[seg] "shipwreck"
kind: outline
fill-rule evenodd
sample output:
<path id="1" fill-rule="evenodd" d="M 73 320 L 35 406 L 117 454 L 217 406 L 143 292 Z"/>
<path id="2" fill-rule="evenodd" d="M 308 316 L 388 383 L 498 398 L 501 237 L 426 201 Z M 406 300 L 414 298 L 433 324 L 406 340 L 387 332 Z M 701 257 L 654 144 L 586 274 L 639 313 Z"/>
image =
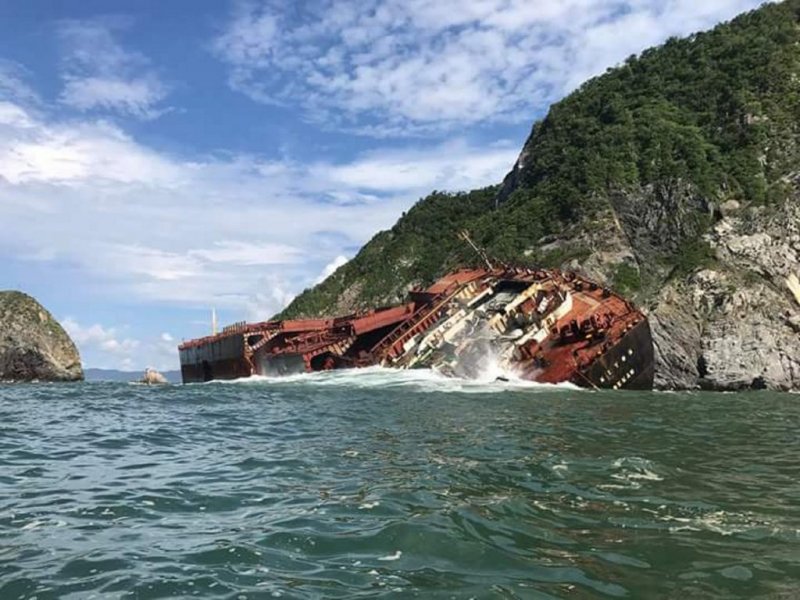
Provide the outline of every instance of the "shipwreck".
<path id="1" fill-rule="evenodd" d="M 467 378 L 480 377 L 489 362 L 499 370 L 527 380 L 550 384 L 569 382 L 582 387 L 617 389 L 652 389 L 654 373 L 654 349 L 647 317 L 624 297 L 573 272 L 495 265 L 477 248 L 484 260 L 485 267 L 451 272 L 424 289 L 411 290 L 404 304 L 338 317 L 234 324 L 211 336 L 187 341 L 178 346 L 183 383 L 250 377 L 254 375 L 272 376 L 379 365 L 394 368 L 429 368 L 448 375 Z"/>

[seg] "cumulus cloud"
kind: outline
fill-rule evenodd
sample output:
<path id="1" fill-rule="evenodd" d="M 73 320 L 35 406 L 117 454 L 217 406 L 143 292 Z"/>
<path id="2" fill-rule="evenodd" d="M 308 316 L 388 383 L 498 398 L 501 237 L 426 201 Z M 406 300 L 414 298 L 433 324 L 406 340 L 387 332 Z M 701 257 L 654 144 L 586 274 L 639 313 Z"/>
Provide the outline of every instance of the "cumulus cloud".
<path id="1" fill-rule="evenodd" d="M 287 306 L 301 289 L 297 281 L 292 281 L 280 273 L 274 272 L 257 279 L 257 290 L 243 299 L 246 309 L 245 317 L 249 321 L 256 322 L 268 320 Z"/>
<path id="2" fill-rule="evenodd" d="M 70 123 L 66 125 L 44 121 L 19 104 L 4 102 L 0 99 L 0 130 L 13 137 L 0 142 L 0 176 L 11 184 L 54 183 L 67 185 L 84 183 L 91 180 L 128 184 L 147 182 L 162 184 L 175 181 L 178 175 L 174 165 L 153 151 L 138 145 L 120 129 L 102 122 Z"/>
<path id="3" fill-rule="evenodd" d="M 113 368 L 126 368 L 134 363 L 134 354 L 140 346 L 139 341 L 128 337 L 121 337 L 118 331 L 113 328 L 106 328 L 99 324 L 95 324 L 87 326 L 82 325 L 72 317 L 67 317 L 62 321 L 62 325 L 83 354 L 94 352 L 104 357 L 106 367 L 113 364 Z"/>
<path id="4" fill-rule="evenodd" d="M 157 336 L 138 339 L 122 333 L 130 328 L 107 327 L 97 323 L 90 325 L 82 324 L 72 317 L 67 317 L 60 322 L 78 347 L 82 357 L 92 356 L 92 367 L 126 370 L 141 369 L 143 364 L 161 370 L 175 369 L 178 365 L 177 341 L 170 333 L 164 332 Z"/>
<path id="5" fill-rule="evenodd" d="M 198 308 L 216 306 L 249 317 L 267 318 L 284 307 L 294 294 L 315 281 L 327 264 L 351 254 L 377 231 L 387 227 L 417 199 L 434 189 L 463 190 L 498 182 L 516 158 L 517 147 L 505 141 L 486 149 L 458 139 L 435 145 L 366 152 L 346 162 L 322 161 L 304 163 L 290 159 L 268 160 L 252 155 L 204 156 L 189 161 L 143 145 L 115 125 L 100 121 L 63 121 L 49 119 L 19 103 L 0 99 L 0 252 L 28 260 L 65 264 L 81 272 L 81 285 L 93 285 L 106 301 L 131 300 Z"/>
<path id="6" fill-rule="evenodd" d="M 325 267 L 317 278 L 314 283 L 316 284 L 320 283 L 326 279 L 336 271 L 340 267 L 347 263 L 349 259 L 346 256 L 340 255 L 335 258 L 335 259 L 325 266 Z"/>
<path id="7" fill-rule="evenodd" d="M 116 112 L 144 119 L 155 118 L 167 110 L 160 105 L 168 93 L 168 88 L 161 80 L 147 58 L 139 53 L 125 49 L 119 42 L 116 34 L 126 27 L 124 23 L 105 20 L 67 21 L 60 24 L 59 33 L 64 53 L 63 70 L 63 89 L 59 100 L 65 104 L 83 111 L 97 109 Z"/>
<path id="8" fill-rule="evenodd" d="M 117 331 L 112 328 L 105 328 L 99 324 L 95 324 L 88 326 L 82 326 L 74 318 L 68 317 L 63 320 L 62 324 L 75 342 L 80 345 L 94 345 L 105 351 L 114 353 L 127 352 L 135 349 L 139 345 L 136 341 L 128 338 L 120 339 Z"/>
<path id="9" fill-rule="evenodd" d="M 466 189 L 463 184 L 472 181 L 479 185 L 483 182 L 499 182 L 498 173 L 506 173 L 509 150 L 515 146 L 510 142 L 501 142 L 493 148 L 486 148 L 478 152 L 462 139 L 457 139 L 415 150 L 412 161 L 407 150 L 388 150 L 363 154 L 357 161 L 345 164 L 314 164 L 311 169 L 313 176 L 346 188 L 357 189 L 365 191 L 401 191 L 409 189 L 409 185 L 429 190 L 442 186 L 446 189 Z"/>
<path id="10" fill-rule="evenodd" d="M 230 68 L 230 86 L 260 102 L 301 105 L 310 119 L 377 135 L 395 135 L 446 130 L 481 122 L 526 122 L 539 110 L 589 78 L 631 55 L 674 35 L 689 34 L 761 4 L 759 0 L 543 0 L 316 0 L 299 11 L 294 4 L 263 1 L 239 2 L 226 28 L 214 41 L 214 51 Z"/>

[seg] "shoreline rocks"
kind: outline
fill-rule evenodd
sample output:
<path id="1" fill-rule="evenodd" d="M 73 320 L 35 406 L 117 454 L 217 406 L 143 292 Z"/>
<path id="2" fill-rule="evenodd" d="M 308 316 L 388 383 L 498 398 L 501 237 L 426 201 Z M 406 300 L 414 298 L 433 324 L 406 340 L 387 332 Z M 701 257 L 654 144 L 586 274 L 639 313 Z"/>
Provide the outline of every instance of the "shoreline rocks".
<path id="1" fill-rule="evenodd" d="M 144 373 L 142 379 L 138 382 L 147 385 L 165 385 L 169 383 L 165 376 L 158 371 L 151 368 L 147 368 Z"/>
<path id="2" fill-rule="evenodd" d="M 654 218 L 663 208 L 657 193 L 629 193 L 615 203 L 622 225 L 620 233 L 611 236 L 619 246 L 628 248 L 647 283 L 633 298 L 645 308 L 652 327 L 656 358 L 656 387 L 662 389 L 703 389 L 725 391 L 752 389 L 798 390 L 800 385 L 800 304 L 797 300 L 793 274 L 800 271 L 800 185 L 784 202 L 768 207 L 729 203 L 706 233 L 685 231 L 684 220 L 699 211 L 673 210 L 673 226 L 664 232 L 649 223 L 665 223 L 664 217 Z M 665 252 L 655 250 L 659 239 L 691 240 L 699 239 L 708 246 L 712 258 L 684 275 L 665 268 Z M 611 279 L 616 267 L 613 261 L 600 260 L 602 253 L 596 250 L 582 265 L 591 265 Z M 608 239 L 593 241 L 596 248 L 608 247 Z"/>

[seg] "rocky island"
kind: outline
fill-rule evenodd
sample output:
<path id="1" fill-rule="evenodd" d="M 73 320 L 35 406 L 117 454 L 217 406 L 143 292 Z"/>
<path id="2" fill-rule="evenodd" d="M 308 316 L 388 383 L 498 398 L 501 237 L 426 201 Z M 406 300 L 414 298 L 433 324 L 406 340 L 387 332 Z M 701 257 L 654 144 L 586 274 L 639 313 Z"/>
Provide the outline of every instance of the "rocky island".
<path id="1" fill-rule="evenodd" d="M 358 255 L 317 286 L 298 296 L 278 318 L 295 318 L 347 313 L 397 302 L 413 287 L 427 285 L 456 265 L 469 265 L 476 260 L 455 235 L 466 228 L 492 256 L 512 263 L 574 271 L 617 290 L 643 307 L 651 322 L 656 355 L 656 386 L 675 389 L 800 389 L 800 298 L 796 284 L 800 266 L 800 11 L 800 0 L 765 5 L 711 31 L 668 42 L 627 60 L 553 105 L 546 116 L 535 124 L 511 172 L 496 186 L 464 193 L 435 192 L 420 201 L 389 230 L 377 234 Z"/>
<path id="2" fill-rule="evenodd" d="M 79 354 L 75 345 L 63 328 L 43 306 L 29 295 L 16 291 L 0 291 L 0 381 L 76 381 L 83 380 L 83 371 Z"/>

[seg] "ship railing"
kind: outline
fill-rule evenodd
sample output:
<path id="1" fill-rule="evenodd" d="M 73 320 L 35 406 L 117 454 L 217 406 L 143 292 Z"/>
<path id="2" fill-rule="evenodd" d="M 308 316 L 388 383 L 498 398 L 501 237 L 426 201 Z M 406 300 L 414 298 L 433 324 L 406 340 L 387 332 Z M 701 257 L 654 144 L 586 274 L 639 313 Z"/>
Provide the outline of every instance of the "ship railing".
<path id="1" fill-rule="evenodd" d="M 223 327 L 222 332 L 223 334 L 227 334 L 242 331 L 246 329 L 247 325 L 246 321 L 240 321 Z"/>
<path id="2" fill-rule="evenodd" d="M 403 322 L 368 351 L 373 357 L 382 358 L 380 355 L 384 353 L 388 354 L 390 358 L 395 359 L 396 350 L 400 344 L 405 342 L 438 319 L 448 303 L 470 284 L 463 284 L 437 295 L 430 303 L 425 305 L 418 310 L 407 320 Z"/>

